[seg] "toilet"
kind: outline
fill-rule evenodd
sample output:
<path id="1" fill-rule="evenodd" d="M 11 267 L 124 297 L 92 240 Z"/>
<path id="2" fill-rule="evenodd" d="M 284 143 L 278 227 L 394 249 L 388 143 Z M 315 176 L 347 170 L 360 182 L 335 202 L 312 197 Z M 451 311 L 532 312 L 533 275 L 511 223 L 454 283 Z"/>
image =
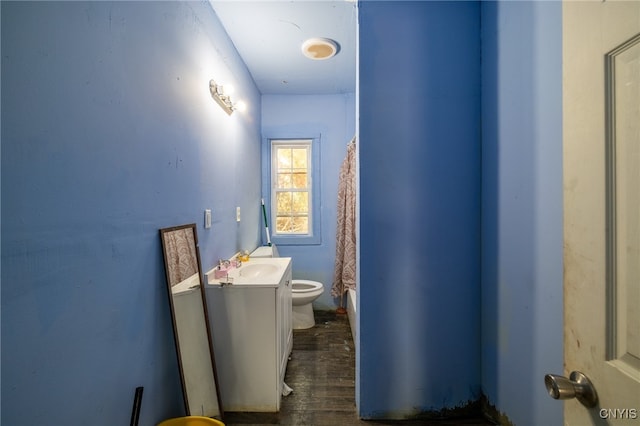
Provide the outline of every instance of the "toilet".
<path id="1" fill-rule="evenodd" d="M 324 287 L 322 283 L 315 281 L 295 279 L 292 282 L 292 325 L 293 329 L 307 329 L 313 327 L 315 323 L 312 304 L 324 291 Z M 250 258 L 279 257 L 276 245 L 259 247 L 251 253 Z"/>

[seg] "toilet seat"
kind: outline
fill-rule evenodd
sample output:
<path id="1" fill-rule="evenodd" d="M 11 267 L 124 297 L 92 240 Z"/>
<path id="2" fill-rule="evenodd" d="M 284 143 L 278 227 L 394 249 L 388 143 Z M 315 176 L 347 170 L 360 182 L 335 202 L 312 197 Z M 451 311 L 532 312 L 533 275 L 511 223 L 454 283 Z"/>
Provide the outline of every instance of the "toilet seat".
<path id="1" fill-rule="evenodd" d="M 323 289 L 323 284 L 316 281 L 294 279 L 296 280 L 292 280 L 292 293 L 308 293 L 317 291 L 319 289 Z"/>

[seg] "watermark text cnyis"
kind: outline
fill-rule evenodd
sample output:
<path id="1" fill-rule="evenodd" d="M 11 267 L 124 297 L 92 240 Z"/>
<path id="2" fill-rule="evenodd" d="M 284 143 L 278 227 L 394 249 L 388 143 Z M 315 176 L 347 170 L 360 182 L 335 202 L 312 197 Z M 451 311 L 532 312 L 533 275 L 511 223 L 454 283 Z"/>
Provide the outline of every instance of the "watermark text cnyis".
<path id="1" fill-rule="evenodd" d="M 622 419 L 633 420 L 640 419 L 640 411 L 636 408 L 601 408 L 599 411 L 599 417 L 603 419 L 610 419 L 615 420 Z"/>

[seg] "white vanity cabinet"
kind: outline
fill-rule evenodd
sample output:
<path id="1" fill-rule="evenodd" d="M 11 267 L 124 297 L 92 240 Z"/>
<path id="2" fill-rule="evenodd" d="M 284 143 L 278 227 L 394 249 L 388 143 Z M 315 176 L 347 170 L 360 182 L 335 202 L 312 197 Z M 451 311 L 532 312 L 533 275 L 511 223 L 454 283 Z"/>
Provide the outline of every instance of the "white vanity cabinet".
<path id="1" fill-rule="evenodd" d="M 208 278 L 207 297 L 210 324 L 222 403 L 225 411 L 270 412 L 279 411 L 286 367 L 292 347 L 291 264 L 291 258 L 271 258 L 267 259 L 252 259 L 242 265 L 276 264 L 278 268 L 270 277 L 262 276 L 258 278 L 242 278 L 239 274 L 231 279 L 232 284 L 222 284 L 226 279 L 215 280 Z"/>

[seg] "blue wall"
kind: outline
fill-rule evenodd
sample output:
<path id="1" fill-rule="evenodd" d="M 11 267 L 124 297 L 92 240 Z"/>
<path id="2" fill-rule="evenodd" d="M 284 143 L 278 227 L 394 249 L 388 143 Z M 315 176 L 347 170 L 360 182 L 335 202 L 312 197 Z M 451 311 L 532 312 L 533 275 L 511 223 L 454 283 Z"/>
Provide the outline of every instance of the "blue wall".
<path id="1" fill-rule="evenodd" d="M 346 153 L 346 145 L 355 134 L 355 97 L 352 93 L 339 95 L 301 95 L 297 96 L 267 95 L 262 96 L 262 131 L 264 148 L 268 145 L 268 139 L 287 138 L 303 138 L 318 137 L 320 153 L 320 196 L 321 242 L 315 245 L 279 245 L 278 250 L 281 256 L 293 257 L 293 278 L 315 280 L 323 283 L 326 291 L 314 303 L 315 309 L 334 309 L 337 305 L 330 294 L 332 284 L 335 255 L 336 233 L 336 211 L 339 170 Z M 269 177 L 263 168 L 263 192 L 267 202 L 269 194 Z M 269 149 L 264 149 L 264 162 L 269 163 Z"/>
<path id="2" fill-rule="evenodd" d="M 135 386 L 146 386 L 140 424 L 150 424 L 183 412 L 157 228 L 190 222 L 197 222 L 204 269 L 237 250 L 257 246 L 263 233 L 260 221 L 260 138 L 301 131 L 323 134 L 323 174 L 323 247 L 281 248 L 298 263 L 296 274 L 329 283 L 333 260 L 337 174 L 354 121 L 350 96 L 303 98 L 304 108 L 291 97 L 264 97 L 262 125 L 259 93 L 207 2 L 73 2 L 1 3 L 2 83 L 2 424 L 105 424 L 127 424 Z M 545 372 L 562 372 L 561 4 L 552 2 L 364 2 L 360 4 L 360 133 L 361 231 L 359 410 L 364 417 L 405 417 L 416 412 L 458 406 L 483 394 L 517 425 L 560 424 L 563 405 L 548 398 L 541 379 Z M 232 82 L 250 107 L 246 114 L 227 117 L 208 95 L 209 78 Z M 209 231 L 202 228 L 203 209 L 213 209 L 214 225 Z M 241 206 L 243 221 L 235 223 L 235 206 Z M 328 291 L 318 303 L 331 307 Z"/>
<path id="3" fill-rule="evenodd" d="M 360 3 L 359 133 L 360 137 L 360 298 L 359 411 L 363 417 L 404 417 L 424 411 L 456 407 L 480 397 L 480 191 L 481 172 L 480 119 L 480 4 L 475 2 L 364 2 Z"/>
<path id="4" fill-rule="evenodd" d="M 158 228 L 193 222 L 197 223 L 204 269 L 211 267 L 215 259 L 232 255 L 237 249 L 258 246 L 260 235 L 260 95 L 208 2 L 1 2 L 2 81 L 2 425 L 128 424 L 136 385 L 145 387 L 140 423 L 146 425 L 184 413 L 172 333 Z M 227 116 L 209 96 L 208 83 L 211 78 L 234 83 L 238 93 L 250 106 L 246 113 Z M 203 229 L 204 208 L 213 209 L 213 228 Z M 242 207 L 243 222 L 235 223 L 235 206 Z"/>
<path id="5" fill-rule="evenodd" d="M 519 426 L 562 424 L 562 404 L 549 398 L 543 383 L 543 374 L 563 371 L 562 169 L 562 2 L 501 2 L 482 2 L 482 173 L 482 385 L 490 403 Z"/>
<path id="6" fill-rule="evenodd" d="M 562 193 L 561 4 L 557 2 L 486 2 L 480 3 L 396 2 L 364 2 L 360 6 L 360 126 L 361 238 L 359 390 L 361 414 L 366 417 L 405 417 L 415 412 L 455 406 L 479 396 L 479 384 L 490 403 L 517 425 L 561 424 L 562 406 L 548 397 L 541 379 L 546 372 L 562 371 Z M 480 110 L 482 127 L 482 155 L 479 148 Z M 482 102 L 477 89 L 482 74 Z M 481 252 L 478 233 L 482 230 Z"/>

